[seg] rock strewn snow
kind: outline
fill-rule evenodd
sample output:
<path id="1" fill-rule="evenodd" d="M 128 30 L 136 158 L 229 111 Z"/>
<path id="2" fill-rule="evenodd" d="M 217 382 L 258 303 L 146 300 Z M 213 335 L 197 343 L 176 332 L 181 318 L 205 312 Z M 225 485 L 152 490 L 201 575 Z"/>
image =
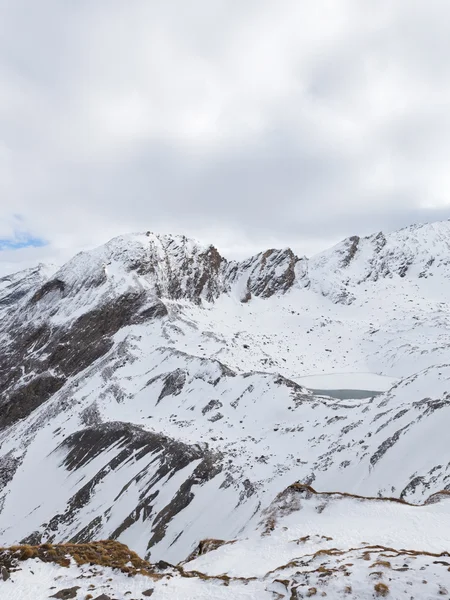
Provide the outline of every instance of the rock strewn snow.
<path id="1" fill-rule="evenodd" d="M 450 387 L 449 356 L 449 223 L 438 223 L 365 238 L 352 238 L 311 260 L 297 258 L 290 250 L 270 250 L 242 262 L 228 262 L 211 246 L 202 246 L 181 236 L 134 235 L 117 238 L 99 249 L 76 256 L 49 279 L 39 268 L 2 280 L 0 386 L 0 530 L 5 543 L 51 536 L 63 540 L 114 536 L 153 559 L 182 560 L 206 537 L 230 539 L 246 533 L 281 490 L 296 480 L 330 491 L 338 490 L 369 495 L 396 495 L 418 503 L 450 484 L 450 459 L 446 439 Z M 310 375 L 356 373 L 365 381 L 383 378 L 394 386 L 374 399 L 343 401 L 315 396 L 302 387 Z M 42 491 L 29 493 L 38 472 Z M 83 440 L 94 438 L 91 453 Z M 73 453 L 87 458 L 73 463 Z"/>

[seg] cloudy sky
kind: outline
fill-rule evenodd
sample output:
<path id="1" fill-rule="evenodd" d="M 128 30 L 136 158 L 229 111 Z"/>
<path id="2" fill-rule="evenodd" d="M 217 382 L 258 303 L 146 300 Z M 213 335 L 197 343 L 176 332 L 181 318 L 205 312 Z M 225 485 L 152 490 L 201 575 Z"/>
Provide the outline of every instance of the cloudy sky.
<path id="1" fill-rule="evenodd" d="M 181 233 L 214 243 L 227 254 L 239 257 L 270 246 L 291 246 L 301 254 L 311 254 L 351 234 L 394 229 L 411 223 L 450 218 L 450 5 L 447 0 L 166 0 L 0 0 L 0 272 L 8 272 L 38 261 L 61 261 L 80 249 L 95 246 L 120 233 L 146 230 Z"/>

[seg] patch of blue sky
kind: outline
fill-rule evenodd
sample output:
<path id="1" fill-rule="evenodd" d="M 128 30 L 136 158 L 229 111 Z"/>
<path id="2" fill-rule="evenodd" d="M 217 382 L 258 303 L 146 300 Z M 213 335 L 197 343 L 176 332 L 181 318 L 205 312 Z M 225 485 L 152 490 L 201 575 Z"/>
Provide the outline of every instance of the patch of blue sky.
<path id="1" fill-rule="evenodd" d="M 12 238 L 0 238 L 0 251 L 11 250 L 16 250 L 24 248 L 33 247 L 35 248 L 44 246 L 48 244 L 44 239 L 37 237 L 27 233 L 21 233 L 16 235 Z"/>

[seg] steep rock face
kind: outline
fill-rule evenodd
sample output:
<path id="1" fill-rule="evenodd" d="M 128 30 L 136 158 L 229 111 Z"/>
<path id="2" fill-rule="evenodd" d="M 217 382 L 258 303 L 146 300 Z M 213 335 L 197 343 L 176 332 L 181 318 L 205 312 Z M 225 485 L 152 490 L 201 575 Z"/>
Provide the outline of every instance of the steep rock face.
<path id="1" fill-rule="evenodd" d="M 291 249 L 279 250 L 270 249 L 242 262 L 232 262 L 227 265 L 225 279 L 230 286 L 236 285 L 240 294 L 241 301 L 248 302 L 253 295 L 265 298 L 270 297 L 277 293 L 285 293 L 292 288 L 296 280 L 305 276 L 307 265 L 306 259 L 300 259 L 293 253 Z"/>
<path id="2" fill-rule="evenodd" d="M 150 233 L 123 236 L 115 238 L 103 246 L 88 252 L 78 254 L 55 274 L 54 278 L 39 290 L 34 299 L 38 301 L 49 296 L 52 304 L 59 298 L 58 315 L 69 318 L 71 310 L 92 303 L 101 303 L 128 290 L 143 291 L 155 297 L 173 299 L 182 299 L 198 302 L 202 299 L 212 301 L 221 291 L 219 274 L 223 259 L 213 246 L 203 246 L 183 236 L 160 236 Z"/>

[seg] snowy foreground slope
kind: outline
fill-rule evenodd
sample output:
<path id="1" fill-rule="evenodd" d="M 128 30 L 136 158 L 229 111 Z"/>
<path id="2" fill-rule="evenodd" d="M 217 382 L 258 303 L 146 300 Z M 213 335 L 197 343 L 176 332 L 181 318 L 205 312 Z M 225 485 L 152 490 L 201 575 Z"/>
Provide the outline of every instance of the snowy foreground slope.
<path id="1" fill-rule="evenodd" d="M 16 562 L 9 560 L 6 581 L 0 583 L 1 599 L 12 600 L 18 597 L 36 600 L 52 597 L 114 599 L 142 599 L 150 596 L 158 600 L 173 599 L 221 598 L 295 599 L 312 597 L 347 598 L 354 599 L 383 597 L 417 599 L 435 599 L 449 596 L 450 568 L 450 553 L 440 550 L 448 541 L 450 530 L 450 496 L 442 493 L 431 497 L 424 505 L 418 506 L 385 499 L 372 499 L 336 494 L 318 494 L 311 487 L 295 484 L 280 494 L 262 515 L 261 520 L 240 539 L 234 541 L 204 540 L 184 564 L 176 566 L 160 563 L 126 573 L 94 562 L 79 565 L 70 553 L 66 555 L 67 566 L 43 562 L 37 558 Z M 5 562 L 0 550 L 0 563 Z M 20 554 L 13 549 L 12 556 Z"/>
<path id="2" fill-rule="evenodd" d="M 296 489 L 297 506 L 285 524 L 263 534 L 259 525 L 265 514 L 296 481 L 322 492 L 342 492 L 370 497 L 388 496 L 418 505 L 450 486 L 450 450 L 448 439 L 450 396 L 450 222 L 441 222 L 363 238 L 354 237 L 311 259 L 297 258 L 291 250 L 269 250 L 242 262 L 228 261 L 212 246 L 203 246 L 184 237 L 147 234 L 122 236 L 95 250 L 78 255 L 54 273 L 42 266 L 0 279 L 0 544 L 82 541 L 118 539 L 149 560 L 178 564 L 191 554 L 203 538 L 235 541 L 193 561 L 193 567 L 209 577 L 197 581 L 172 572 L 153 594 L 164 594 L 164 586 L 182 586 L 169 597 L 223 597 L 258 597 L 277 597 L 265 576 L 293 560 L 319 567 L 327 536 L 342 554 L 324 554 L 332 569 L 342 569 L 341 559 L 363 566 L 348 577 L 364 586 L 373 580 L 367 568 L 375 562 L 356 560 L 367 544 L 437 554 L 450 550 L 450 532 L 445 527 L 448 499 L 424 506 L 330 497 Z M 417 597 L 434 598 L 443 570 L 422 554 L 413 559 L 436 585 Z M 258 580 L 230 582 L 230 588 L 208 578 L 221 573 Z M 409 586 L 410 572 L 399 570 L 394 577 Z M 386 559 L 402 569 L 402 554 Z M 288 569 L 289 589 L 300 584 Z M 289 537 L 309 539 L 291 548 Z M 40 566 L 44 581 L 51 566 Z M 17 577 L 25 578 L 28 560 Z M 250 557 L 262 556 L 254 566 Z"/>

